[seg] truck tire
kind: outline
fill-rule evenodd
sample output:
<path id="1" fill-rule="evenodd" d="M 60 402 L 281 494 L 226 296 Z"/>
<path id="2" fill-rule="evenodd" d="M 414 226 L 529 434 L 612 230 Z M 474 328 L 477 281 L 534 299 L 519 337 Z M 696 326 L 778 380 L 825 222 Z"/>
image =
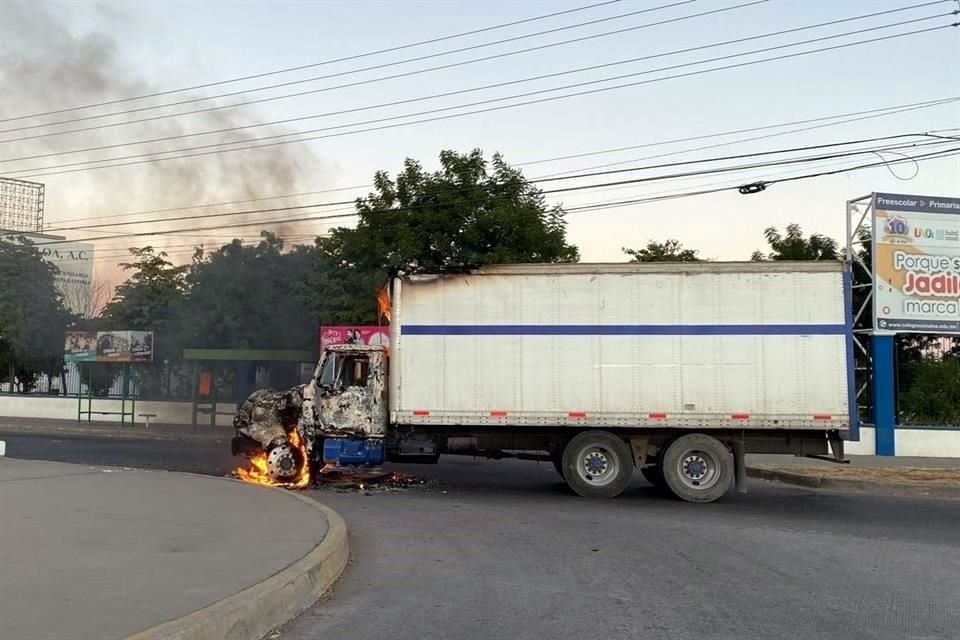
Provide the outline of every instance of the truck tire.
<path id="1" fill-rule="evenodd" d="M 715 438 L 704 434 L 688 434 L 678 438 L 669 445 L 663 455 L 661 468 L 666 487 L 673 495 L 682 500 L 695 503 L 707 503 L 716 501 L 728 493 L 734 478 L 734 466 L 732 454 L 727 447 Z"/>
<path id="2" fill-rule="evenodd" d="M 579 434 L 570 440 L 564 449 L 562 459 L 562 474 L 567 483 L 574 492 L 583 497 L 592 497 L 613 498 L 624 491 L 632 478 L 633 470 L 633 461 L 630 449 L 624 440 L 606 431 L 587 431 Z"/>

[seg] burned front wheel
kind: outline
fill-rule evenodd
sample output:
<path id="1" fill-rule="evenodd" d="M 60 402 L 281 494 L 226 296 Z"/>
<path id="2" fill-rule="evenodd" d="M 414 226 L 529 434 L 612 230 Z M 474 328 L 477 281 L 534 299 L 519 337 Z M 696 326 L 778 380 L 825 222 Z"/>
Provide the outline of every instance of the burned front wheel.
<path id="1" fill-rule="evenodd" d="M 633 462 L 630 449 L 624 440 L 606 431 L 588 431 L 579 434 L 570 440 L 564 449 L 562 459 L 562 474 L 572 490 L 581 496 L 612 498 L 623 492 L 631 481 L 633 470 Z"/>

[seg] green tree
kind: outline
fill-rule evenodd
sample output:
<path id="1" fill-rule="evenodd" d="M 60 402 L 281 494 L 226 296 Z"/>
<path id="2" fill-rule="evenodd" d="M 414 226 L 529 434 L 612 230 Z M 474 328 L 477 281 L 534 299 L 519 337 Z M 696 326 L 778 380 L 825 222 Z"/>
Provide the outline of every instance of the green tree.
<path id="1" fill-rule="evenodd" d="M 763 232 L 771 251 L 766 254 L 756 250 L 751 257 L 753 261 L 776 260 L 835 260 L 840 259 L 840 252 L 838 242 L 821 234 L 813 234 L 805 238 L 801 228 L 797 223 L 787 225 L 785 235 L 780 233 L 775 227 L 769 227 Z"/>
<path id="2" fill-rule="evenodd" d="M 290 251 L 285 251 L 284 242 L 271 232 L 261 232 L 262 240 L 255 245 L 245 245 L 236 240 L 205 256 L 198 255 L 186 276 L 188 292 L 181 310 L 181 320 L 188 346 L 200 348 L 267 349 L 313 349 L 316 343 L 316 324 L 305 298 L 308 275 L 312 266 L 311 249 L 299 246 Z"/>
<path id="3" fill-rule="evenodd" d="M 55 281 L 57 268 L 44 260 L 34 246 L 23 237 L 14 242 L 0 239 L 0 380 L 11 382 L 22 393 L 33 389 L 39 376 L 44 373 L 53 377 L 61 374 L 65 332 L 72 319 L 65 307 Z"/>
<path id="4" fill-rule="evenodd" d="M 663 242 L 649 241 L 645 248 L 639 249 L 622 248 L 623 252 L 631 257 L 631 262 L 696 262 L 701 261 L 698 250 L 684 248 L 680 241 L 675 239 L 669 239 Z"/>
<path id="5" fill-rule="evenodd" d="M 901 365 L 901 376 L 910 378 L 910 383 L 899 395 L 899 421 L 906 424 L 955 425 L 960 423 L 960 364 L 955 357 L 948 355 L 941 359 L 929 358 Z"/>
<path id="6" fill-rule="evenodd" d="M 334 325 L 354 325 L 377 324 L 377 303 L 374 292 L 386 283 L 386 275 L 380 270 L 364 268 L 343 259 L 346 249 L 343 235 L 338 234 L 332 237 L 318 238 L 310 254 L 312 266 L 306 278 L 305 298 L 319 324 Z"/>
<path id="7" fill-rule="evenodd" d="M 318 243 L 309 293 L 311 306 L 323 323 L 339 320 L 376 322 L 375 292 L 392 274 L 425 272 L 444 273 L 465 271 L 482 265 L 502 263 L 571 262 L 578 260 L 577 248 L 567 242 L 562 208 L 547 206 L 542 193 L 496 153 L 488 163 L 479 149 L 465 154 L 444 150 L 440 155 L 440 169 L 430 173 L 414 160 L 406 159 L 403 170 L 394 178 L 381 171 L 374 176 L 374 191 L 357 202 L 358 223 L 355 229 L 335 229 L 331 237 Z"/>
<path id="8" fill-rule="evenodd" d="M 169 261 L 165 252 L 146 247 L 129 249 L 134 261 L 121 264 L 122 268 L 132 274 L 116 290 L 113 298 L 104 308 L 98 328 L 105 330 L 138 330 L 154 332 L 154 364 L 139 368 L 141 376 L 141 392 L 147 397 L 158 397 L 165 380 L 168 365 L 179 361 L 183 345 L 179 315 L 186 292 L 186 280 L 187 266 L 178 266 Z M 104 393 L 117 372 L 117 366 L 104 367 L 97 364 L 97 370 L 102 374 L 95 383 L 97 393 Z"/>

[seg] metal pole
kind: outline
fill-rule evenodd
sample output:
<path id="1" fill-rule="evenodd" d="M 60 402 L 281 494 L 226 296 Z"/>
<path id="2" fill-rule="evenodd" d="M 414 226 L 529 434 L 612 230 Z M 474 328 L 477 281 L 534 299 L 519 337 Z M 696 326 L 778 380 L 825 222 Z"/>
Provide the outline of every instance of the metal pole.
<path id="1" fill-rule="evenodd" d="M 128 388 L 128 364 L 123 364 L 121 371 L 121 421 L 120 423 L 121 427 L 125 425 L 125 420 L 126 412 L 125 414 L 126 399 Z"/>
<path id="2" fill-rule="evenodd" d="M 87 396 L 88 402 L 87 410 L 88 424 L 91 422 L 92 408 L 92 398 L 93 376 L 93 365 L 92 363 L 88 372 L 88 392 Z"/>
<path id="3" fill-rule="evenodd" d="M 136 407 L 136 402 L 138 391 L 138 386 L 139 378 L 137 374 L 137 370 L 133 369 L 132 383 L 133 381 L 131 396 L 131 427 L 135 427 Z"/>
<path id="4" fill-rule="evenodd" d="M 894 356 L 895 334 L 881 334 L 875 333 L 872 337 L 872 352 L 873 392 L 875 435 L 875 454 L 882 456 L 895 456 L 895 429 L 896 421 L 895 398 L 895 377 Z"/>

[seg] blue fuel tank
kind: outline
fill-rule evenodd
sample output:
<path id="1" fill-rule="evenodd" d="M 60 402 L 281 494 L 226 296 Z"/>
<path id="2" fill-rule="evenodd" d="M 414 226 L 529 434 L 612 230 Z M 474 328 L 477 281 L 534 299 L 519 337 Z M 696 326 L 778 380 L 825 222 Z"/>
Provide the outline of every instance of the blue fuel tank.
<path id="1" fill-rule="evenodd" d="M 377 439 L 326 438 L 323 444 L 323 459 L 324 463 L 340 465 L 379 465 L 384 462 L 385 452 L 383 440 Z"/>

